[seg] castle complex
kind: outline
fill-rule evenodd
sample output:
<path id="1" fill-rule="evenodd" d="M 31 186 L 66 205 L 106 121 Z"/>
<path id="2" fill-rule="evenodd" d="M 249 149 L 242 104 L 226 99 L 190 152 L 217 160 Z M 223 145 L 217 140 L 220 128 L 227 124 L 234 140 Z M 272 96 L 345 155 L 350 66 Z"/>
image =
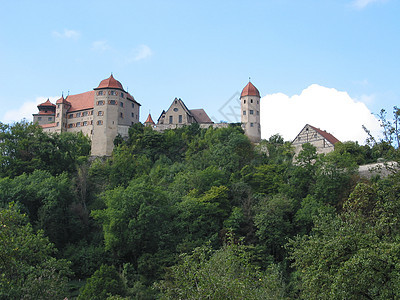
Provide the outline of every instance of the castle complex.
<path id="1" fill-rule="evenodd" d="M 114 140 L 117 135 L 124 137 L 128 136 L 129 127 L 139 122 L 140 105 L 131 94 L 124 90 L 122 84 L 112 76 L 101 81 L 99 86 L 90 91 L 83 93 L 59 98 L 54 105 L 48 100 L 38 106 L 38 113 L 33 115 L 33 122 L 39 124 L 45 132 L 82 132 L 92 139 L 92 156 L 111 156 L 114 145 Z M 197 123 L 203 128 L 211 126 L 216 127 L 227 127 L 228 123 L 214 123 L 203 109 L 188 109 L 182 100 L 175 98 L 167 111 L 163 111 L 155 124 L 150 115 L 144 124 L 151 126 L 157 131 L 161 131 L 186 125 Z M 261 139 L 260 112 L 260 93 L 250 81 L 242 91 L 240 99 L 241 103 L 241 122 L 245 133 L 253 143 L 258 143 Z"/>

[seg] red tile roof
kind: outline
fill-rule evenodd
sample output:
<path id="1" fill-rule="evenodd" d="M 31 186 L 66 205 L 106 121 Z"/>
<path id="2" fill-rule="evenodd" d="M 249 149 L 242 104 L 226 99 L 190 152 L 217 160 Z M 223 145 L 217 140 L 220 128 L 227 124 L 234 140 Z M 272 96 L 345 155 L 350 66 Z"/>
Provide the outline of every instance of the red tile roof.
<path id="1" fill-rule="evenodd" d="M 92 109 L 94 108 L 94 101 L 95 91 L 91 91 L 83 93 L 74 95 L 70 95 L 64 100 L 71 104 L 71 108 L 67 112 L 72 112 L 81 110 Z"/>
<path id="2" fill-rule="evenodd" d="M 153 124 L 154 125 L 155 124 L 153 120 L 152 119 L 150 112 L 148 116 L 148 117 L 144 123 L 147 124 Z"/>
<path id="3" fill-rule="evenodd" d="M 48 98 L 47 101 L 36 106 L 39 107 L 46 106 L 55 107 L 56 105 L 50 102 Z"/>
<path id="4" fill-rule="evenodd" d="M 241 95 L 241 97 L 248 96 L 255 96 L 260 97 L 260 94 L 257 88 L 250 82 L 243 88 Z"/>
<path id="5" fill-rule="evenodd" d="M 122 85 L 119 81 L 114 78 L 112 74 L 110 74 L 112 75 L 108 78 L 101 81 L 99 85 L 96 89 L 107 88 L 115 88 L 119 89 L 124 90 Z"/>
<path id="6" fill-rule="evenodd" d="M 67 104 L 72 105 L 67 101 L 66 100 L 63 96 L 62 94 L 62 97 L 57 100 L 56 103 L 57 104 Z"/>
<path id="7" fill-rule="evenodd" d="M 312 129 L 316 131 L 321 135 L 329 142 L 333 145 L 338 142 L 339 142 L 339 140 L 331 134 L 327 132 L 313 126 L 309 125 Z"/>

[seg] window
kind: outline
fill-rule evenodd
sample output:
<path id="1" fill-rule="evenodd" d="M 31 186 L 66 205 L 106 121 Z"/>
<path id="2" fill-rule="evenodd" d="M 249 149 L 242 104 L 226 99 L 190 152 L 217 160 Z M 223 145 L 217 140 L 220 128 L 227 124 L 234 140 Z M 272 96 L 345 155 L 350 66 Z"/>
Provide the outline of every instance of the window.
<path id="1" fill-rule="evenodd" d="M 98 116 L 103 116 L 104 114 L 104 112 L 102 111 L 98 111 Z"/>
<path id="2" fill-rule="evenodd" d="M 253 99 L 250 99 L 250 102 L 253 103 Z"/>
<path id="3" fill-rule="evenodd" d="M 244 98 L 244 104 L 246 104 L 246 100 Z"/>
<path id="4" fill-rule="evenodd" d="M 124 107 L 124 103 L 122 102 L 120 102 L 120 106 L 123 107 Z"/>
<path id="5" fill-rule="evenodd" d="M 121 119 L 122 118 L 124 118 L 124 116 L 122 112 L 120 114 Z"/>
<path id="6" fill-rule="evenodd" d="M 178 111 L 178 108 L 174 108 L 173 111 L 176 112 Z"/>
<path id="7" fill-rule="evenodd" d="M 108 104 L 112 105 L 116 105 L 118 103 L 114 100 L 110 100 L 109 99 Z"/>
<path id="8" fill-rule="evenodd" d="M 58 123 L 57 121 L 56 126 L 59 126 L 59 122 Z"/>
<path id="9" fill-rule="evenodd" d="M 48 117 L 48 120 L 51 121 L 52 121 L 52 117 Z"/>
<path id="10" fill-rule="evenodd" d="M 93 124 L 93 120 L 90 120 L 90 125 L 92 125 Z"/>
<path id="11" fill-rule="evenodd" d="M 179 115 L 179 123 L 182 123 L 182 115 Z"/>
<path id="12" fill-rule="evenodd" d="M 73 118 L 73 114 L 69 114 L 68 116 L 68 120 L 69 119 Z"/>
<path id="13" fill-rule="evenodd" d="M 88 124 L 87 120 L 86 122 L 85 120 L 83 123 L 83 126 L 87 126 Z"/>
<path id="14" fill-rule="evenodd" d="M 60 104 L 57 104 L 57 108 L 60 108 Z"/>
<path id="15" fill-rule="evenodd" d="M 250 127 L 254 127 L 254 123 L 250 123 Z"/>
<path id="16" fill-rule="evenodd" d="M 102 94 L 103 96 L 103 91 L 98 91 L 97 95 L 101 96 Z"/>
<path id="17" fill-rule="evenodd" d="M 169 116 L 169 124 L 172 124 L 173 122 L 173 116 Z"/>
<path id="18" fill-rule="evenodd" d="M 111 94 L 112 95 L 116 95 L 115 91 L 111 91 L 110 95 Z"/>
<path id="19" fill-rule="evenodd" d="M 102 100 L 99 101 L 98 100 L 96 104 L 99 105 L 103 105 L 106 103 Z"/>
<path id="20" fill-rule="evenodd" d="M 257 104 L 259 104 L 259 100 L 257 100 Z"/>
<path id="21" fill-rule="evenodd" d="M 257 115 L 259 116 L 259 111 L 257 111 Z"/>
<path id="22" fill-rule="evenodd" d="M 59 117 L 59 113 L 57 113 L 56 117 L 58 118 Z"/>
<path id="23" fill-rule="evenodd" d="M 72 128 L 73 126 L 73 124 L 68 124 L 68 128 Z"/>
<path id="24" fill-rule="evenodd" d="M 134 117 L 134 113 L 132 111 L 131 116 Z"/>
<path id="25" fill-rule="evenodd" d="M 38 117 L 38 121 L 41 121 L 42 117 Z"/>
<path id="26" fill-rule="evenodd" d="M 134 108 L 134 103 L 132 103 L 132 108 Z"/>
<path id="27" fill-rule="evenodd" d="M 124 93 L 121 92 L 121 97 L 124 98 Z"/>
<path id="28" fill-rule="evenodd" d="M 88 112 L 84 111 L 86 112 L 82 112 L 82 116 L 87 116 L 88 114 Z"/>
<path id="29" fill-rule="evenodd" d="M 98 120 L 97 123 L 97 125 L 102 125 L 103 123 L 103 121 L 102 120 Z"/>
<path id="30" fill-rule="evenodd" d="M 81 116 L 81 112 L 77 112 L 79 113 L 76 113 L 76 117 L 80 117 Z"/>
<path id="31" fill-rule="evenodd" d="M 249 111 L 250 115 L 253 115 L 255 113 L 253 112 L 255 111 L 251 110 Z"/>
<path id="32" fill-rule="evenodd" d="M 76 125 L 76 127 L 80 127 L 81 126 L 81 122 L 77 122 Z"/>
<path id="33" fill-rule="evenodd" d="M 246 115 L 246 111 L 243 111 L 243 115 Z"/>

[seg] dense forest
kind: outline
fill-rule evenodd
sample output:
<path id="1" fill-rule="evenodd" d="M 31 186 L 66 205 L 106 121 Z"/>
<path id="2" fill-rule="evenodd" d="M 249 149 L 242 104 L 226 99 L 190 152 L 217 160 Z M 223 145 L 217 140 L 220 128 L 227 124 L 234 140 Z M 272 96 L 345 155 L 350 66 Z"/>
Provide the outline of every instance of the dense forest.
<path id="1" fill-rule="evenodd" d="M 196 124 L 159 133 L 139 123 L 131 127 L 128 139 L 116 138 L 112 158 L 90 158 L 90 139 L 79 133 L 45 134 L 40 127 L 31 123 L 0 124 L 0 299 L 137 299 L 400 299 L 400 175 L 394 167 L 388 177 L 359 178 L 358 165 L 379 161 L 399 161 L 398 148 L 397 113 L 393 123 L 382 118 L 383 138 L 377 141 L 370 135 L 367 145 L 362 146 L 355 142 L 337 143 L 333 152 L 324 155 L 316 153 L 315 147 L 306 143 L 297 158 L 290 143 L 275 135 L 254 146 L 243 133 L 240 124 L 218 129 L 202 129 Z"/>

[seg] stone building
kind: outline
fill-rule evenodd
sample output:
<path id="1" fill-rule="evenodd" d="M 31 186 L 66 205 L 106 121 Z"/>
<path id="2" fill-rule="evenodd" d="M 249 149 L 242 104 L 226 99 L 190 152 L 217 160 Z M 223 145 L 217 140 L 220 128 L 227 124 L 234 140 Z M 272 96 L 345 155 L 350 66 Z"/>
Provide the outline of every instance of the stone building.
<path id="1" fill-rule="evenodd" d="M 260 112 L 260 94 L 257 88 L 250 82 L 243 88 L 240 99 L 241 103 L 241 122 L 245 133 L 252 142 L 256 143 L 260 142 L 261 138 Z"/>
<path id="2" fill-rule="evenodd" d="M 328 153 L 334 150 L 334 146 L 339 140 L 331 134 L 327 132 L 313 126 L 306 124 L 304 128 L 300 132 L 293 141 L 292 144 L 295 148 L 295 156 L 302 150 L 302 144 L 309 143 L 316 147 L 318 153 Z"/>
<path id="3" fill-rule="evenodd" d="M 213 124 L 213 123 L 207 114 L 203 109 L 195 109 L 189 110 L 181 99 L 175 98 L 170 106 L 167 111 L 163 110 L 160 116 L 157 121 L 157 125 L 189 125 L 193 123 L 206 124 Z"/>
<path id="4" fill-rule="evenodd" d="M 135 123 L 139 122 L 140 105 L 131 94 L 124 90 L 123 85 L 112 76 L 101 81 L 99 86 L 90 91 L 84 93 L 62 97 L 56 101 L 55 105 L 48 100 L 44 103 L 38 105 L 39 112 L 33 115 L 33 121 L 42 126 L 45 132 L 76 132 L 81 131 L 92 139 L 92 155 L 97 156 L 107 156 L 111 155 L 113 149 L 115 137 L 119 134 L 123 137 L 128 136 L 128 128 Z"/>
<path id="5" fill-rule="evenodd" d="M 48 100 L 38 106 L 38 113 L 33 115 L 33 121 L 41 126 L 45 132 L 81 132 L 91 138 L 92 144 L 91 155 L 96 156 L 110 156 L 113 150 L 115 136 L 120 135 L 127 138 L 130 125 L 139 122 L 140 105 L 131 94 L 124 90 L 122 84 L 112 76 L 101 81 L 99 86 L 90 91 L 74 95 L 63 96 L 53 104 Z M 229 123 L 214 123 L 203 109 L 188 109 L 182 100 L 175 98 L 168 109 L 163 111 L 155 124 L 150 114 L 144 124 L 151 127 L 155 130 L 160 131 L 197 123 L 203 128 L 211 126 L 218 128 L 228 127 Z M 260 93 L 250 81 L 242 91 L 240 99 L 241 103 L 241 116 L 242 126 L 246 134 L 252 142 L 257 143 L 261 140 L 260 115 Z"/>

